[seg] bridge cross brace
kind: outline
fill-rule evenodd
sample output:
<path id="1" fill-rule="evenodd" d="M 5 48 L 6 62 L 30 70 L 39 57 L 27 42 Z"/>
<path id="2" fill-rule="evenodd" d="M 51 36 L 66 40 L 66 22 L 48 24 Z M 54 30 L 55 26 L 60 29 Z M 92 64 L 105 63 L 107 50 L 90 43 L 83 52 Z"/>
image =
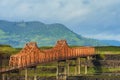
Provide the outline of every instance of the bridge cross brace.
<path id="1" fill-rule="evenodd" d="M 72 73 L 75 73 L 71 76 L 76 76 L 82 75 L 81 70 L 81 57 L 78 57 L 78 58 L 66 60 L 62 60 L 57 62 L 57 66 L 56 77 L 57 80 L 66 80 L 67 78 L 68 77 L 72 75 L 71 74 L 70 67 L 73 66 L 74 66 L 74 72 Z M 84 66 L 84 74 L 87 74 L 88 72 L 88 66 L 86 65 L 88 65 L 87 61 L 91 58 L 88 56 L 84 58 L 85 63 Z M 69 62 L 73 61 L 76 63 L 74 65 L 70 65 L 72 64 Z M 61 69 L 63 69 L 62 73 L 61 70 Z"/>
<path id="2" fill-rule="evenodd" d="M 70 68 L 71 67 L 70 62 L 74 60 L 75 62 L 74 70 L 75 68 L 74 73 L 74 75 L 76 75 L 80 74 L 80 65 L 81 67 L 80 62 L 80 58 L 75 58 L 77 59 L 67 60 L 62 60 L 57 62 L 57 66 L 56 75 L 56 79 L 59 80 L 66 80 L 68 76 L 69 77 L 71 75 Z M 63 71 L 61 71 L 62 68 Z"/>

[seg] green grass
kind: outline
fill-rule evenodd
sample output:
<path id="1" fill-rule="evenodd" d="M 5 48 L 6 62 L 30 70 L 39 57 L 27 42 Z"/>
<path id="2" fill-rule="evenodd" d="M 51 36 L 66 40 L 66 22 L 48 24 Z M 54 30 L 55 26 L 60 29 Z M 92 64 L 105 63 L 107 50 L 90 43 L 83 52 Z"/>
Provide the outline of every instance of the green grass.
<path id="1" fill-rule="evenodd" d="M 95 47 L 96 51 L 120 51 L 120 46 L 101 46 L 99 47 Z"/>
<path id="2" fill-rule="evenodd" d="M 14 48 L 10 46 L 6 45 L 8 46 L 3 45 L 5 46 L 1 45 L 0 46 L 0 54 L 8 54 L 9 55 L 14 54 L 20 51 L 21 49 Z"/>
<path id="3" fill-rule="evenodd" d="M 56 71 L 52 71 L 52 69 L 56 69 L 56 66 L 38 66 L 37 71 L 36 69 L 37 76 L 43 77 L 47 77 L 56 76 Z M 101 68 L 90 67 L 89 69 L 88 67 L 88 71 L 87 75 L 91 75 L 99 73 L 100 73 L 102 72 L 98 70 Z M 109 68 L 101 67 L 102 71 L 103 74 L 104 72 L 107 73 L 120 71 L 120 68 Z M 34 76 L 34 70 L 32 69 L 28 69 L 28 76 Z M 74 67 L 70 67 L 70 75 L 74 75 L 75 71 L 75 68 Z M 83 67 L 81 67 L 81 74 L 84 75 L 86 74 L 83 72 L 85 72 L 85 68 Z M 20 75 L 24 76 L 25 72 L 25 70 L 22 70 L 20 73 Z M 44 68 L 44 69 L 43 70 L 43 68 Z M 47 70 L 44 70 L 45 69 Z M 14 75 L 14 74 L 13 73 L 13 75 Z"/>
<path id="4" fill-rule="evenodd" d="M 95 47 L 96 53 L 97 54 L 120 54 L 120 47 L 118 46 L 102 46 L 100 47 Z"/>

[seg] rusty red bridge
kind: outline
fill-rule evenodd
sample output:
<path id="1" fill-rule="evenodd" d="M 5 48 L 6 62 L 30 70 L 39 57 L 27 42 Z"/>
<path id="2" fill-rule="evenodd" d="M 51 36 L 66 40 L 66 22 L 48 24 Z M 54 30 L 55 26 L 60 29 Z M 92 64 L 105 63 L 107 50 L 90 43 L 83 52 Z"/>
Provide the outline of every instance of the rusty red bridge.
<path id="1" fill-rule="evenodd" d="M 20 69 L 24 69 L 29 67 L 36 66 L 40 64 L 52 62 L 56 61 L 69 60 L 75 58 L 85 57 L 95 55 L 95 48 L 93 47 L 78 47 L 70 48 L 67 43 L 66 40 L 59 40 L 59 42 L 58 40 L 56 44 L 52 49 L 48 49 L 42 50 L 44 49 L 39 49 L 36 43 L 34 42 L 27 43 L 23 49 L 18 53 L 14 55 L 11 55 L 10 58 L 9 62 L 9 66 L 8 68 L 4 68 L 0 69 L 0 73 L 5 73 L 15 70 Z"/>

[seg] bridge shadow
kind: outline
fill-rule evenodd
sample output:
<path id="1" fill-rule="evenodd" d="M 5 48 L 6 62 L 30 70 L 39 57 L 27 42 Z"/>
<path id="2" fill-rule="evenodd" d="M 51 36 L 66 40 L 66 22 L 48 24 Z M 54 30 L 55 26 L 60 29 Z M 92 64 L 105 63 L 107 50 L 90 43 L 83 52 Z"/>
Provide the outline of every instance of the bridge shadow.
<path id="1" fill-rule="evenodd" d="M 93 73 L 97 75 L 98 74 L 102 74 L 103 72 L 102 65 L 100 61 L 101 60 L 102 60 L 101 56 L 99 55 L 95 55 L 94 57 L 93 55 L 93 60 L 92 61 L 93 67 L 95 72 Z"/>

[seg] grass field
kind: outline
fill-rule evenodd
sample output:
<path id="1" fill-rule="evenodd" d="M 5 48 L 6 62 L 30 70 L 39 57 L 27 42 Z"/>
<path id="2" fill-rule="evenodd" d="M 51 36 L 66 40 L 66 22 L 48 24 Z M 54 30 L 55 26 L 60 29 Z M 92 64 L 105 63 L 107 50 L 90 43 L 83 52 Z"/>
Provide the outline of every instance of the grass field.
<path id="1" fill-rule="evenodd" d="M 120 54 L 120 46 L 98 46 L 100 47 L 95 47 L 96 53 L 99 54 Z M 0 45 L 0 54 L 4 54 L 2 53 L 7 54 L 9 55 L 14 54 L 20 51 L 22 48 L 14 48 L 9 45 Z M 40 47 L 40 49 L 49 49 L 53 47 L 51 46 L 47 46 L 43 47 Z M 78 46 L 69 46 L 72 47 L 80 47 Z"/>
<path id="2" fill-rule="evenodd" d="M 97 55 L 98 54 L 120 54 L 120 45 L 119 47 L 117 46 L 103 46 L 99 47 L 95 47 Z"/>

